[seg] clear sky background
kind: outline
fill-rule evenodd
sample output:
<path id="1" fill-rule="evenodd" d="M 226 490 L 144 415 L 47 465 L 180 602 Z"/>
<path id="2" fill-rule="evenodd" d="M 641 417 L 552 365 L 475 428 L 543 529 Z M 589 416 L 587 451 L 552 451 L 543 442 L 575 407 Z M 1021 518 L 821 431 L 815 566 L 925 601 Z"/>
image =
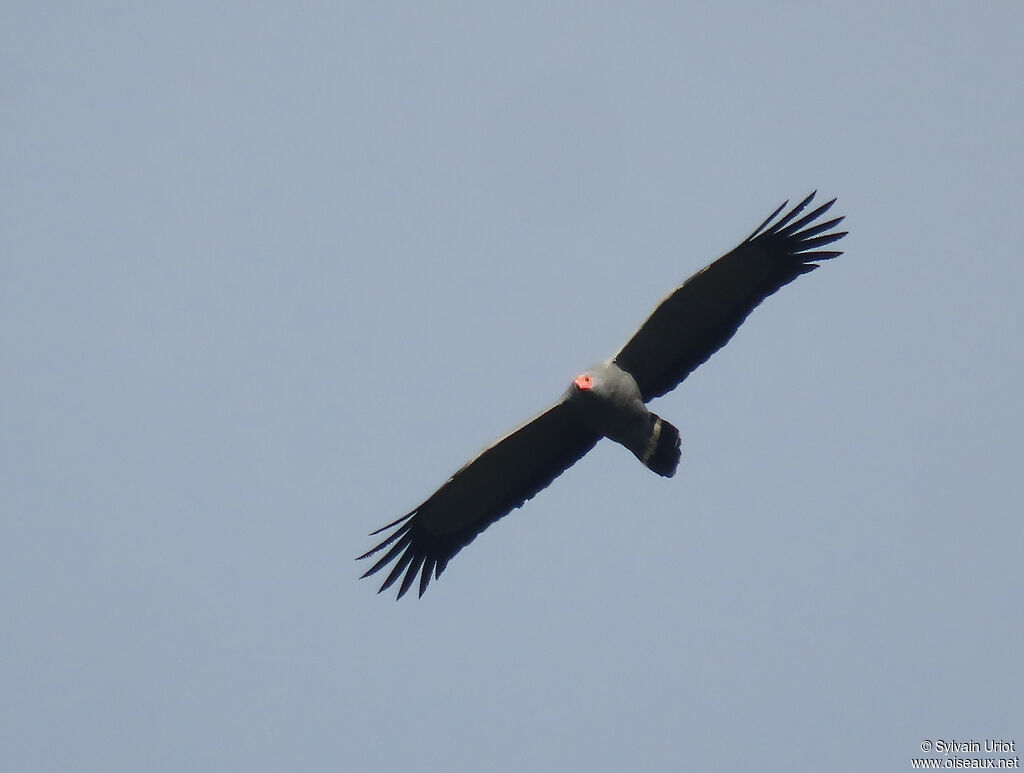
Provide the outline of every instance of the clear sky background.
<path id="1" fill-rule="evenodd" d="M 907 2 L 827 3 L 5 3 L 0 14 L 0 769 L 7 771 L 523 771 L 906 770 L 925 739 L 1024 740 L 1021 461 L 1024 456 L 1021 213 L 1024 202 L 1024 4 Z M 819 188 L 847 218 L 846 255 L 772 296 L 709 363 L 653 407 L 683 431 L 680 474 L 661 480 L 607 441 L 526 506 L 481 535 L 419 600 L 378 594 L 353 558 L 374 544 L 366 533 L 414 507 L 482 446 L 557 398 L 578 370 L 614 352 L 672 287 L 743 239 L 776 205 Z"/>

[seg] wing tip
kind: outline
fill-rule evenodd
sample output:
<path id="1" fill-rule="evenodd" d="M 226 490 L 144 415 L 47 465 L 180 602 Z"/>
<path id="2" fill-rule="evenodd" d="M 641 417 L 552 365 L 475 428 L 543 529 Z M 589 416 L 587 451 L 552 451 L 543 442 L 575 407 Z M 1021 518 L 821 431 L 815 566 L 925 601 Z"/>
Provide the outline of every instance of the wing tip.
<path id="1" fill-rule="evenodd" d="M 402 599 L 414 584 L 419 573 L 418 597 L 423 597 L 432 577 L 439 577 L 447 563 L 448 557 L 429 541 L 425 542 L 413 529 L 413 522 L 406 520 L 410 516 L 404 516 L 391 524 L 396 530 L 379 544 L 355 560 L 367 559 L 385 548 L 390 548 L 358 579 L 364 579 L 386 568 L 390 570 L 376 592 L 380 594 L 400 581 L 395 599 Z"/>
<path id="2" fill-rule="evenodd" d="M 843 251 L 822 251 L 815 249 L 840 240 L 848 234 L 848 230 L 825 233 L 845 221 L 845 216 L 836 217 L 824 222 L 817 222 L 837 203 L 838 197 L 833 197 L 801 217 L 797 218 L 818 193 L 816 189 L 779 218 L 786 204 L 776 210 L 746 241 L 769 240 L 777 245 L 774 249 L 781 250 L 779 257 L 787 256 L 806 266 L 807 261 L 832 259 L 841 255 Z"/>

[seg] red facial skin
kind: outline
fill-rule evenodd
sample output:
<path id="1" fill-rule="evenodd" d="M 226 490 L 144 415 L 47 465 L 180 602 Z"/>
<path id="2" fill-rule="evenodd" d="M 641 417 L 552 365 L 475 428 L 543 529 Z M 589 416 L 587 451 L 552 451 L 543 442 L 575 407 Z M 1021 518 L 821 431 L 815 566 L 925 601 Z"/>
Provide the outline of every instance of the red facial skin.
<path id="1" fill-rule="evenodd" d="M 582 374 L 575 379 L 573 383 L 579 390 L 584 391 L 590 390 L 593 386 L 593 381 L 590 375 Z"/>

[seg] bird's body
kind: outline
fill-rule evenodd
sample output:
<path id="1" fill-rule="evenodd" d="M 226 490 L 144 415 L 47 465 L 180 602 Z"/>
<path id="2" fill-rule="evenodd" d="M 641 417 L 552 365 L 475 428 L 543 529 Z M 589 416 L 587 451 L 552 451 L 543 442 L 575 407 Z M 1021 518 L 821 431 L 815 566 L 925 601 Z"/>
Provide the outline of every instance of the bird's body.
<path id="1" fill-rule="evenodd" d="M 668 477 L 674 475 L 680 456 L 679 449 L 680 443 L 678 431 L 647 408 L 634 378 L 610 359 L 589 368 L 576 378 L 563 398 L 573 409 L 580 423 L 599 436 L 606 437 L 628 448 L 640 461 L 659 474 Z"/>
<path id="2" fill-rule="evenodd" d="M 798 218 L 813 197 L 813 193 L 776 222 L 784 203 L 736 248 L 694 275 L 665 299 L 616 355 L 580 373 L 560 400 L 533 419 L 491 444 L 450 478 L 422 505 L 372 534 L 395 530 L 360 560 L 388 548 L 363 577 L 395 562 L 379 590 L 385 590 L 402 577 L 397 597 L 404 595 L 419 574 L 419 595 L 424 592 L 432 577 L 439 577 L 450 558 L 488 526 L 529 499 L 606 437 L 626 447 L 653 472 L 671 478 L 680 460 L 680 434 L 674 426 L 647 409 L 647 402 L 670 391 L 731 338 L 748 314 L 767 297 L 801 275 L 819 267 L 814 261 L 836 258 L 841 252 L 816 250 L 843 237 L 846 232 L 831 231 L 843 218 L 815 222 L 832 207 L 835 199 Z"/>

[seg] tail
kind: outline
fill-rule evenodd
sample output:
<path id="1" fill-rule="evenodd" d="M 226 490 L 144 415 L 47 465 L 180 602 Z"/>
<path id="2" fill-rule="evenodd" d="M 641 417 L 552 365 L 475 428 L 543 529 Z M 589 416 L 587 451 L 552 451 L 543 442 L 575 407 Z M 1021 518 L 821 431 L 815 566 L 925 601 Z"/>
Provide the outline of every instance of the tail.
<path id="1" fill-rule="evenodd" d="M 650 436 L 646 450 L 640 459 L 649 469 L 664 477 L 671 477 L 675 474 L 681 455 L 681 442 L 679 429 L 651 412 L 650 417 Z"/>

